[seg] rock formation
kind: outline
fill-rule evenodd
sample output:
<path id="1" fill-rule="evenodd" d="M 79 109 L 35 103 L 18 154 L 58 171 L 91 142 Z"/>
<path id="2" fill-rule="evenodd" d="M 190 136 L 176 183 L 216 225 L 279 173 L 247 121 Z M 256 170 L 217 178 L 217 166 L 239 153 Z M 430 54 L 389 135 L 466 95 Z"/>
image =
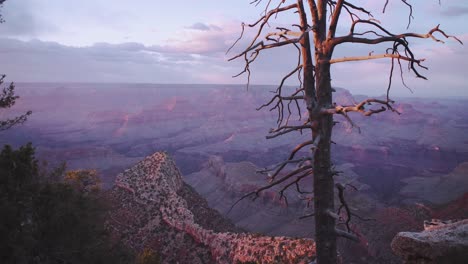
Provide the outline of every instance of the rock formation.
<path id="1" fill-rule="evenodd" d="M 226 162 L 219 156 L 211 156 L 200 171 L 185 176 L 185 181 L 207 200 L 210 207 L 218 211 L 238 226 L 253 232 L 259 232 L 270 235 L 277 236 L 314 237 L 313 218 L 300 219 L 302 216 L 310 214 L 313 210 L 307 203 L 308 194 L 300 194 L 293 188 L 285 192 L 288 204 L 279 199 L 281 187 L 272 188 L 261 193 L 257 200 L 245 199 L 236 204 L 234 208 L 230 207 L 242 196 L 267 184 L 267 176 L 256 172 L 262 169 L 250 162 Z M 356 187 L 359 191 L 350 188 L 346 194 L 349 203 L 353 205 L 353 209 L 365 215 L 380 205 L 365 193 L 369 186 L 359 182 L 359 175 L 353 172 L 353 164 L 342 164 L 337 166 L 337 170 L 345 172 L 339 176 L 335 180 L 345 185 L 350 184 Z M 311 191 L 311 176 L 302 182 L 301 191 Z"/>
<path id="2" fill-rule="evenodd" d="M 444 224 L 444 221 L 437 221 L 438 224 L 427 226 L 425 231 L 419 232 L 400 232 L 393 240 L 391 246 L 393 251 L 398 255 L 404 259 L 404 263 L 411 264 L 458 264 L 467 263 L 468 259 L 468 219 Z M 431 222 L 436 224 L 436 221 Z"/>
<path id="3" fill-rule="evenodd" d="M 109 215 L 108 226 L 114 236 L 122 241 L 137 252 L 149 248 L 160 254 L 164 263 L 261 263 L 308 263 L 315 258 L 315 243 L 309 239 L 295 239 L 283 237 L 273 237 L 239 232 L 231 223 L 222 218 L 218 212 L 209 208 L 205 200 L 184 183 L 179 171 L 172 160 L 167 154 L 158 152 L 146 158 L 131 168 L 118 175 L 114 186 L 110 193 L 110 198 L 114 206 Z"/>

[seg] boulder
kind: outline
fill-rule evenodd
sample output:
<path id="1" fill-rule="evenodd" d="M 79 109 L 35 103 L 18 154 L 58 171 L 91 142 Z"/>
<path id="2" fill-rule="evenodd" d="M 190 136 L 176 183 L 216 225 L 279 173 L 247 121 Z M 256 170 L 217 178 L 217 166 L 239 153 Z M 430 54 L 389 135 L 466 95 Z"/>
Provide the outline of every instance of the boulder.
<path id="1" fill-rule="evenodd" d="M 468 218 L 457 222 L 447 221 L 432 221 L 433 223 L 437 222 L 438 224 L 427 226 L 425 231 L 419 232 L 401 232 L 396 235 L 391 244 L 393 252 L 404 259 L 404 263 L 411 264 L 446 264 L 468 263 Z"/>

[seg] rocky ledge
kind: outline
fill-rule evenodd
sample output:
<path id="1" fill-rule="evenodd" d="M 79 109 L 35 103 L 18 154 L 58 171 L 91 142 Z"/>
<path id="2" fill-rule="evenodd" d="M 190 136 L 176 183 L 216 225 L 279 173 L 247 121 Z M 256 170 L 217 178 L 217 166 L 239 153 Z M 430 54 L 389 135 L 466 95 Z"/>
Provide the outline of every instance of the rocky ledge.
<path id="1" fill-rule="evenodd" d="M 425 230 L 421 232 L 400 232 L 393 240 L 391 246 L 393 251 L 399 256 L 403 258 L 404 263 L 411 264 L 460 264 L 468 262 L 468 219 L 454 222 L 431 221 L 438 224 L 427 225 Z"/>
<path id="2" fill-rule="evenodd" d="M 307 239 L 296 239 L 284 237 L 274 237 L 238 232 L 240 231 L 216 211 L 208 207 L 207 203 L 182 180 L 182 176 L 172 160 L 167 154 L 159 152 L 145 158 L 131 168 L 118 175 L 114 186 L 110 193 L 110 197 L 113 207 L 109 215 L 108 226 L 114 236 L 121 240 L 137 252 L 149 248 L 160 254 L 163 263 L 304 263 L 310 263 L 315 257 L 315 244 L 313 240 Z"/>

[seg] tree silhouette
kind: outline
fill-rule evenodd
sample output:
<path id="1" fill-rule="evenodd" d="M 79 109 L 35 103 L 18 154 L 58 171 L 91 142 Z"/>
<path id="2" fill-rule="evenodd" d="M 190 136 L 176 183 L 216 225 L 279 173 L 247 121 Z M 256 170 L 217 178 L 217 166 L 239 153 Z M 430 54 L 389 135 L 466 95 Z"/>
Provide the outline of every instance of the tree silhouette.
<path id="1" fill-rule="evenodd" d="M 416 56 L 410 41 L 414 39 L 429 39 L 443 43 L 441 37 L 450 38 L 462 43 L 459 39 L 446 33 L 437 25 L 425 33 L 392 33 L 374 17 L 368 7 L 350 0 L 307 0 L 306 4 L 301 0 L 292 1 L 254 0 L 250 4 L 265 4 L 265 8 L 259 19 L 251 24 L 242 23 L 242 33 L 234 46 L 244 37 L 245 29 L 253 28 L 254 36 L 245 49 L 229 60 L 241 59 L 245 60 L 245 67 L 237 76 L 247 74 L 250 83 L 250 67 L 263 51 L 285 46 L 294 46 L 298 52 L 298 60 L 291 71 L 284 76 L 271 99 L 258 109 L 267 108 L 278 113 L 277 126 L 269 131 L 268 139 L 291 133 L 310 133 L 310 139 L 297 145 L 285 161 L 272 168 L 262 171 L 269 174 L 270 183 L 242 197 L 239 201 L 250 196 L 258 197 L 261 192 L 277 185 L 283 186 L 280 192 L 282 199 L 286 189 L 295 186 L 298 192 L 303 193 L 299 184 L 304 178 L 313 177 L 313 191 L 317 260 L 318 264 L 337 263 L 337 236 L 358 240 L 350 227 L 351 216 L 355 216 L 344 199 L 344 191 L 348 187 L 334 181 L 334 176 L 338 175 L 331 161 L 332 130 L 335 123 L 334 116 L 339 115 L 344 117 L 353 127 L 357 127 L 348 113 L 355 112 L 368 117 L 388 110 L 399 114 L 393 106 L 394 102 L 390 97 L 390 90 L 395 69 L 403 76 L 403 63 L 406 63 L 409 71 L 419 78 L 426 79 L 419 71 L 428 68 L 423 65 L 424 59 Z M 333 101 L 331 78 L 331 66 L 337 63 L 387 58 L 391 62 L 385 99 L 369 98 L 351 105 L 339 105 Z M 370 53 L 363 55 L 339 58 L 333 58 L 335 47 L 346 43 L 370 45 L 387 44 L 388 48 L 379 54 Z M 271 31 L 266 31 L 274 19 L 288 12 L 296 14 L 298 23 L 287 27 L 277 27 Z M 401 4 L 408 8 L 408 19 L 404 21 L 407 30 L 413 19 L 413 5 L 406 0 L 400 0 Z M 287 80 L 297 75 L 301 85 L 293 89 L 284 85 Z M 340 26 L 348 26 L 348 34 L 337 34 L 337 29 L 341 19 Z M 383 4 L 382 12 L 386 12 L 390 0 L 386 0 Z M 312 151 L 306 156 L 296 157 L 308 148 Z M 300 121 L 290 120 L 296 110 Z M 307 115 L 302 117 L 302 109 L 305 105 Z M 339 204 L 335 206 L 335 187 Z"/>
<path id="2" fill-rule="evenodd" d="M 3 23 L 4 22 L 3 17 L 0 12 L 0 23 Z M 2 8 L 3 3 L 7 0 L 0 0 L 0 8 Z"/>
<path id="3" fill-rule="evenodd" d="M 70 263 L 131 263 L 132 255 L 119 241 L 114 241 L 105 228 L 105 219 L 108 208 L 104 194 L 98 188 L 97 176 L 94 170 L 69 171 L 61 181 L 57 182 L 42 181 L 38 164 L 32 144 L 28 144 L 16 150 L 7 145 L 0 151 L 0 263 Z"/>
<path id="4" fill-rule="evenodd" d="M 15 89 L 14 83 L 11 83 L 2 88 L 6 75 L 2 74 L 4 75 L 0 75 L 0 86 L 1 90 L 0 101 L 0 109 L 10 108 L 14 105 L 19 96 L 15 95 L 14 89 Z M 8 129 L 17 124 L 20 124 L 26 121 L 27 117 L 33 112 L 29 111 L 27 113 L 11 119 L 0 120 L 0 131 Z M 4 22 L 2 14 L 0 12 L 0 23 Z M 7 0 L 0 0 L 0 9 L 2 6 L 2 4 Z"/>
<path id="5" fill-rule="evenodd" d="M 0 109 L 4 109 L 12 107 L 16 102 L 19 96 L 15 95 L 15 90 L 14 92 L 15 87 L 13 83 L 10 84 L 2 88 L 0 99 Z M 26 121 L 28 116 L 32 114 L 32 111 L 29 111 L 24 114 L 13 118 L 4 120 L 0 120 L 0 131 L 9 129 L 15 125 L 23 123 Z M 0 88 L 3 85 L 6 75 L 0 75 Z"/>

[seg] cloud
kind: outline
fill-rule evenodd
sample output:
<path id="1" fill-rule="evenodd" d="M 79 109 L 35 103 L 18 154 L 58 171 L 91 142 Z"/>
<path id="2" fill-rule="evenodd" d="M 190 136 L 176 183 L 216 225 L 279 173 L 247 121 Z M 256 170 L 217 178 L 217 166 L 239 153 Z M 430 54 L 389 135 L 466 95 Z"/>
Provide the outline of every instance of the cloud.
<path id="1" fill-rule="evenodd" d="M 414 46 L 413 51 L 417 58 L 424 58 L 427 60 L 422 64 L 429 68 L 429 70 L 420 69 L 419 72 L 428 78 L 428 80 L 416 78 L 413 73 L 407 71 L 406 63 L 402 63 L 405 82 L 415 93 L 412 93 L 402 85 L 399 71 L 397 66 L 393 77 L 391 94 L 398 96 L 434 97 L 457 96 L 467 96 L 468 94 L 466 82 L 464 81 L 466 73 L 465 72 L 468 67 L 468 63 L 465 59 L 468 55 L 467 51 L 455 41 L 451 40 L 444 44 L 430 42 L 425 45 Z M 390 61 L 387 59 L 347 63 L 339 63 L 332 66 L 332 77 L 336 86 L 347 88 L 356 93 L 372 95 L 381 95 L 385 93 L 388 83 L 388 79 L 390 68 Z M 468 40 L 468 35 L 459 36 L 462 41 Z"/>
<path id="2" fill-rule="evenodd" d="M 194 24 L 186 28 L 191 29 L 204 31 L 208 31 L 211 30 L 210 26 L 207 25 L 199 22 L 198 23 L 194 23 Z"/>
<path id="3" fill-rule="evenodd" d="M 157 48 L 137 43 L 124 43 L 120 44 L 98 43 L 94 45 L 85 47 L 75 47 L 67 46 L 54 42 L 46 42 L 38 40 L 24 41 L 12 39 L 0 38 L 0 59 L 3 63 L 2 72 L 8 75 L 8 80 L 36 82 L 93 82 L 158 83 L 211 83 L 215 81 L 219 83 L 228 83 L 232 81 L 230 77 L 238 65 L 234 63 L 227 63 L 223 57 L 217 57 L 195 54 L 168 52 L 162 52 Z"/>
<path id="4" fill-rule="evenodd" d="M 146 45 L 136 42 L 113 44 L 103 42 L 83 47 L 72 47 L 53 42 L 48 42 L 37 40 L 28 41 L 0 38 L 0 60 L 5 62 L 1 73 L 7 73 L 9 80 L 39 82 L 37 81 L 60 82 L 113 82 L 136 83 L 237 83 L 244 84 L 247 80 L 246 75 L 236 78 L 230 78 L 244 69 L 244 62 L 242 58 L 229 63 L 225 51 L 235 40 L 240 32 L 239 23 L 226 23 L 218 27 L 222 30 L 184 30 L 175 34 L 176 38 L 161 45 Z M 419 45 L 415 47 L 416 56 L 429 59 L 424 63 L 431 69 L 426 74 L 430 81 L 416 80 L 405 71 L 406 81 L 415 91 L 415 96 L 426 96 L 467 95 L 464 70 L 468 68 L 467 53 L 459 44 L 449 41 L 444 45 L 428 41 L 429 46 Z M 384 94 L 387 86 L 389 67 L 389 60 L 380 60 L 337 64 L 332 67 L 333 85 L 350 89 L 353 93 L 375 95 Z M 251 65 L 251 84 L 279 84 L 282 78 L 297 65 L 297 52 L 293 47 L 276 49 L 262 52 L 255 63 Z M 355 55 L 365 55 L 372 51 L 379 53 L 384 51 L 383 47 L 359 45 L 348 45 L 336 50 L 336 57 Z M 393 95 L 411 96 L 407 89 L 402 86 L 397 72 L 394 77 Z M 229 56 L 235 54 L 247 45 L 251 33 L 245 32 L 245 38 Z M 293 77 L 287 84 L 294 85 L 298 83 L 297 78 Z M 468 35 L 462 35 L 460 40 L 468 42 Z"/>
<path id="5" fill-rule="evenodd" d="M 22 37 L 23 36 L 37 36 L 42 33 L 56 31 L 57 29 L 56 27 L 48 23 L 42 19 L 38 15 L 35 11 L 35 2 L 31 0 L 14 1 L 10 0 L 5 2 L 2 9 L 0 11 L 5 22 L 0 25 L 0 35 L 9 37 L 16 36 Z"/>
<path id="6" fill-rule="evenodd" d="M 449 7 L 444 9 L 441 13 L 443 15 L 449 17 L 463 16 L 468 14 L 468 7 L 466 6 L 449 6 Z"/>
<path id="7" fill-rule="evenodd" d="M 37 40 L 24 42 L 19 40 L 5 39 L 0 39 L 0 59 L 6 63 L 2 69 L 8 76 L 10 80 L 22 81 L 87 82 L 175 82 L 183 80 L 188 82 L 195 81 L 189 72 L 177 66 L 176 62 L 160 60 L 161 54 L 153 53 L 146 50 L 145 46 L 134 43 L 128 43 L 116 45 L 102 43 L 87 47 L 71 47 L 52 42 L 45 42 Z"/>
<path id="8" fill-rule="evenodd" d="M 198 22 L 188 27 L 185 28 L 195 30 L 208 31 L 213 30 L 217 31 L 221 31 L 223 29 L 220 27 L 212 24 L 208 25 L 200 22 Z"/>
<path id="9" fill-rule="evenodd" d="M 160 52 L 195 54 L 202 54 L 206 56 L 222 56 L 234 42 L 239 33 L 240 29 L 239 24 L 230 23 L 226 23 L 220 26 L 212 24 L 209 25 L 200 23 L 195 23 L 195 24 L 181 31 L 175 33 L 171 38 L 166 40 L 163 44 L 153 46 L 154 49 Z"/>

